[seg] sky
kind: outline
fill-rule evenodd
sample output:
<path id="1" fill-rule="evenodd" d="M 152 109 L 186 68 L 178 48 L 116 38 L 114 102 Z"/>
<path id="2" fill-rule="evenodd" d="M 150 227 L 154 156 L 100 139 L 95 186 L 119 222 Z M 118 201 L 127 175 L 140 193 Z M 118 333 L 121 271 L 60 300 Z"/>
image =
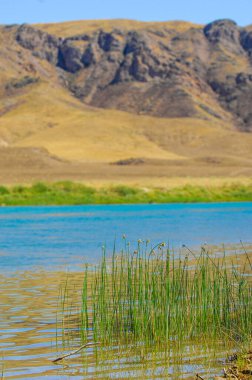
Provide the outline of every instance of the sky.
<path id="1" fill-rule="evenodd" d="M 0 24 L 61 22 L 65 21 L 87 19 L 107 19 L 122 18 L 139 20 L 144 21 L 158 21 L 181 20 L 189 21 L 201 24 L 205 24 L 214 20 L 224 18 L 232 19 L 242 26 L 252 24 L 252 0 L 0 0 Z"/>

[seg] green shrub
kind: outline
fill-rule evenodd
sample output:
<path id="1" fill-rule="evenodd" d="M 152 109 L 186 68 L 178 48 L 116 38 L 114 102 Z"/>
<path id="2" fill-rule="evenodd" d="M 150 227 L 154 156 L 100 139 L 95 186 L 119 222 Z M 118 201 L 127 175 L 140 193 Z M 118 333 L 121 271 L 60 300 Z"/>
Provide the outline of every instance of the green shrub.
<path id="1" fill-rule="evenodd" d="M 136 195 L 139 191 L 137 189 L 122 185 L 112 188 L 114 189 L 111 190 L 120 196 L 124 197 Z"/>
<path id="2" fill-rule="evenodd" d="M 72 192 L 70 191 L 74 190 L 74 184 L 70 181 L 61 181 L 56 183 L 55 183 L 53 187 L 57 190 L 59 189 L 65 192 Z"/>
<path id="3" fill-rule="evenodd" d="M 17 185 L 13 187 L 12 190 L 13 193 L 18 193 L 20 194 L 25 192 L 26 191 L 26 187 L 21 185 Z"/>
<path id="4" fill-rule="evenodd" d="M 41 182 L 38 182 L 34 184 L 31 188 L 32 191 L 36 193 L 44 193 L 48 191 L 48 186 Z"/>
<path id="5" fill-rule="evenodd" d="M 9 194 L 9 190 L 4 186 L 0 186 L 0 195 L 4 195 Z"/>

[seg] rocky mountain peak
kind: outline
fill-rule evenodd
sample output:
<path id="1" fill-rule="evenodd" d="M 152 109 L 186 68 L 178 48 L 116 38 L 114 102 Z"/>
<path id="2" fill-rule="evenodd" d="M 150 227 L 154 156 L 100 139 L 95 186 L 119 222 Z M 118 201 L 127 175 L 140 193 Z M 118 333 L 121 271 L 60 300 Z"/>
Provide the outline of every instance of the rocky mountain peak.
<path id="1" fill-rule="evenodd" d="M 209 42 L 213 44 L 222 44 L 226 48 L 236 53 L 242 53 L 242 49 L 240 43 L 240 29 L 234 21 L 226 19 L 218 20 L 206 25 L 204 29 L 204 33 Z"/>
<path id="2" fill-rule="evenodd" d="M 240 27 L 232 20 L 224 19 L 211 22 L 203 28 L 193 27 L 183 30 L 161 26 L 136 29 L 99 29 L 61 38 L 39 28 L 27 25 L 16 26 L 16 41 L 21 47 L 30 51 L 36 59 L 46 60 L 59 71 L 65 85 L 80 100 L 94 106 L 119 109 L 136 113 L 165 117 L 214 117 L 221 118 L 228 113 L 236 125 L 247 130 L 252 127 L 252 118 L 249 104 L 252 99 L 252 84 L 251 80 L 252 70 L 251 60 L 252 54 L 252 31 Z M 207 100 L 201 101 L 202 95 Z M 211 99 L 209 107 L 207 99 Z"/>

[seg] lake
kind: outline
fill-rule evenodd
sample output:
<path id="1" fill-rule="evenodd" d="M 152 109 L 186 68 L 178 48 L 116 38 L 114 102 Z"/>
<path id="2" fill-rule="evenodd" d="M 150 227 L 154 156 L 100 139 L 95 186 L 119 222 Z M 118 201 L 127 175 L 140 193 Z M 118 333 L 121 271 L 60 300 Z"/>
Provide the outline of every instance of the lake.
<path id="1" fill-rule="evenodd" d="M 144 373 L 145 378 L 166 378 L 162 371 L 164 364 L 160 358 L 158 367 L 153 368 L 147 363 L 143 369 L 134 358 L 130 360 L 121 358 L 122 362 L 104 361 L 103 365 L 96 367 L 92 350 L 87 355 L 88 366 L 83 366 L 79 356 L 69 361 L 69 366 L 52 364 L 51 359 L 57 356 L 57 351 L 68 352 L 73 347 L 63 347 L 60 339 L 56 348 L 56 319 L 59 290 L 66 278 L 66 271 L 73 279 L 77 289 L 82 280 L 81 270 L 86 262 L 91 263 L 98 262 L 101 256 L 102 246 L 106 246 L 109 255 L 115 242 L 118 250 L 125 244 L 121 237 L 125 234 L 133 249 L 137 244 L 137 239 L 150 239 L 152 245 L 165 241 L 177 252 L 184 249 L 183 244 L 196 251 L 203 243 L 219 247 L 224 244 L 229 249 L 238 247 L 240 240 L 246 245 L 252 243 L 251 235 L 252 217 L 252 203 L 218 203 L 212 204 L 133 205 L 38 207 L 0 207 L 0 284 L 1 288 L 0 307 L 0 377 L 2 364 L 5 379 L 42 379 L 47 376 L 51 379 L 68 379 L 73 377 L 77 379 L 110 378 L 140 378 Z M 206 373 L 211 362 L 211 368 L 216 369 L 217 374 L 223 366 L 221 349 L 215 358 L 206 365 L 202 364 L 204 355 L 199 347 L 191 354 L 185 346 L 184 363 L 180 369 L 183 375 L 199 372 Z M 171 366 L 170 375 L 174 372 Z"/>
<path id="2" fill-rule="evenodd" d="M 229 244 L 237 244 L 240 240 L 244 243 L 251 242 L 252 208 L 252 203 L 189 204 L 135 205 L 86 206 L 32 207 L 18 207 L 0 208 L 0 267 L 2 272 L 8 272 L 44 269 L 49 270 L 62 269 L 77 270 L 80 264 L 94 262 L 101 257 L 102 246 L 106 245 L 108 252 L 112 250 L 115 240 L 118 248 L 122 246 L 122 235 L 126 234 L 128 241 L 134 245 L 138 239 L 150 239 L 153 245 L 162 242 L 169 243 L 170 247 L 177 249 L 184 244 L 191 248 L 195 248 L 205 243 L 212 245 Z"/>

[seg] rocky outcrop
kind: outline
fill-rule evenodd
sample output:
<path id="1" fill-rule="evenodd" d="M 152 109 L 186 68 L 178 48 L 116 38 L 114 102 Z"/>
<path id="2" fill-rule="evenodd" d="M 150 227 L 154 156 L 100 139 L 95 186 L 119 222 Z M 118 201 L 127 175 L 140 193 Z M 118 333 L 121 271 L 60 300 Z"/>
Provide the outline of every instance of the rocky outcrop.
<path id="1" fill-rule="evenodd" d="M 73 43 L 68 40 L 64 42 L 60 45 L 59 51 L 59 55 L 58 66 L 69 72 L 74 73 L 84 68 L 84 65 L 82 61 L 83 51 L 82 49 L 75 47 Z"/>
<path id="2" fill-rule="evenodd" d="M 243 52 L 240 42 L 240 29 L 234 21 L 225 19 L 223 20 L 219 20 L 209 24 L 204 28 L 204 33 L 206 37 L 211 44 L 218 44 L 223 45 L 227 49 L 233 52 L 238 54 L 242 54 Z"/>
<path id="3" fill-rule="evenodd" d="M 58 38 L 47 33 L 43 32 L 28 25 L 22 25 L 17 29 L 16 38 L 17 42 L 23 47 L 32 51 L 33 55 L 41 59 L 45 59 L 51 63 L 55 65 L 58 63 L 58 57 L 60 41 Z"/>
<path id="4" fill-rule="evenodd" d="M 244 28 L 239 28 L 233 20 L 216 20 L 202 28 L 192 28 L 182 32 L 164 27 L 128 31 L 115 29 L 111 31 L 97 30 L 91 33 L 81 34 L 62 39 L 25 24 L 17 28 L 16 40 L 23 48 L 28 49 L 39 59 L 45 59 L 61 70 L 61 76 L 65 76 L 68 88 L 72 93 L 83 101 L 95 106 L 121 109 L 127 111 L 164 117 L 211 117 L 222 118 L 225 112 L 228 112 L 236 125 L 245 130 L 252 128 L 252 113 L 250 112 L 252 97 L 252 32 Z M 205 101 L 199 101 L 201 94 L 212 102 L 211 106 Z"/>
<path id="5" fill-rule="evenodd" d="M 249 32 L 245 30 L 244 30 L 242 31 L 241 32 L 241 44 L 243 48 L 248 54 L 252 59 L 252 31 Z"/>
<path id="6" fill-rule="evenodd" d="M 235 115 L 237 119 L 240 123 L 240 125 L 244 125 L 245 130 L 251 128 L 252 124 L 252 113 L 251 109 L 252 99 L 252 74 L 238 73 L 237 75 L 226 78 L 223 82 L 219 81 L 214 81 L 210 83 L 213 89 L 219 96 L 219 100 L 224 108 L 226 108 L 230 112 Z"/>

